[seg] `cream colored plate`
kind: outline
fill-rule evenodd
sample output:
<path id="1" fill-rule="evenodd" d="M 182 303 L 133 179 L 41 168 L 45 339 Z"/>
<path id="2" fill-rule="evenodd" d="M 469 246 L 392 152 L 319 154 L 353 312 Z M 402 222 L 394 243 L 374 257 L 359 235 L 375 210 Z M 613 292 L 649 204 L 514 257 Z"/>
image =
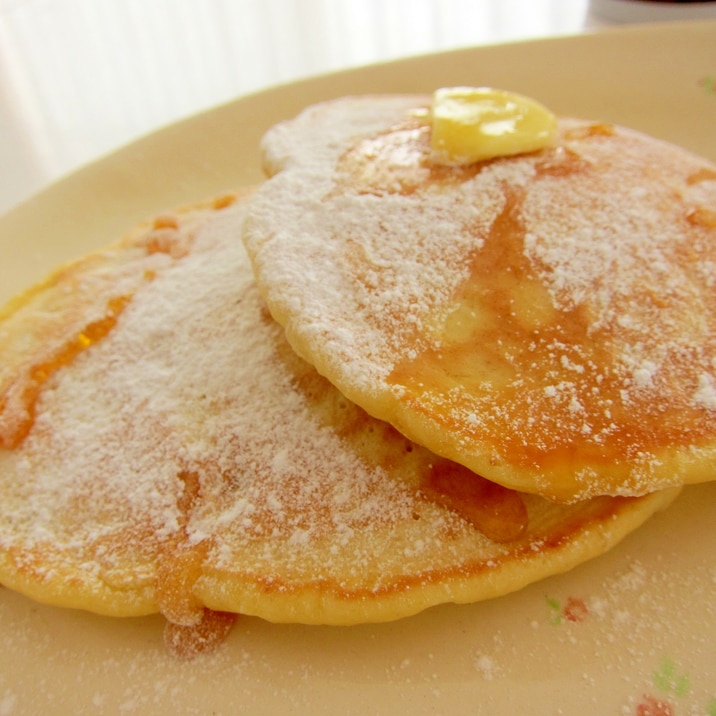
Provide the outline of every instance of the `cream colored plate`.
<path id="1" fill-rule="evenodd" d="M 184 664 L 164 654 L 161 618 L 116 620 L 42 606 L 0 588 L 0 715 L 104 713 L 175 714 L 293 713 L 328 714 L 632 714 L 640 716 L 716 715 L 716 482 L 687 489 L 670 510 L 659 515 L 612 552 L 561 577 L 549 579 L 505 598 L 470 606 L 443 606 L 392 624 L 347 628 L 271 625 L 250 617 L 240 620 L 226 643 L 215 654 Z M 159 132 L 61 181 L 0 219 L 0 300 L 5 300 L 61 261 L 112 241 L 142 219 L 165 208 L 192 202 L 259 179 L 257 140 L 270 124 L 317 100 L 350 93 L 383 91 L 420 92 L 451 84 L 490 84 L 536 96 L 558 112 L 620 122 L 673 141 L 716 161 L 716 21 L 626 28 L 573 38 L 490 47 L 414 59 L 319 78 L 250 96 Z"/>

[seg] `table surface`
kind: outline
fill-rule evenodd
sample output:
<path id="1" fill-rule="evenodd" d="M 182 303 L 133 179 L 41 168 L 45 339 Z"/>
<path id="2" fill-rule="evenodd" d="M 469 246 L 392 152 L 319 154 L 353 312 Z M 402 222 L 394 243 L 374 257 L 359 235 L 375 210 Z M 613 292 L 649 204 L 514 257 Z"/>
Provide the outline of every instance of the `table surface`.
<path id="1" fill-rule="evenodd" d="M 152 131 L 235 98 L 265 88 L 336 70 L 450 49 L 580 33 L 609 25 L 613 18 L 598 13 L 606 0 L 123 0 L 0 0 L 0 215 L 41 188 L 76 169 Z M 638 3 L 652 6 L 655 17 L 665 3 Z"/>

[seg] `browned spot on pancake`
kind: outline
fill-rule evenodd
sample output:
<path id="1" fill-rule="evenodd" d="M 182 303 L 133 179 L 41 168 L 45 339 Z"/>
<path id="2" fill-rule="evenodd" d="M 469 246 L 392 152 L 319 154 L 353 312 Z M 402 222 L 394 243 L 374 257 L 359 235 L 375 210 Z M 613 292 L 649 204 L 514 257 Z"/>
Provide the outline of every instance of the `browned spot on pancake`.
<path id="1" fill-rule="evenodd" d="M 218 197 L 212 202 L 212 209 L 219 210 L 230 207 L 232 205 L 237 201 L 237 194 L 228 193 Z"/>
<path id="2" fill-rule="evenodd" d="M 184 257 L 189 253 L 193 237 L 190 233 L 180 231 L 177 226 L 158 224 L 155 221 L 155 226 L 146 235 L 143 242 L 148 254 L 163 253 L 177 259 Z"/>
<path id="3" fill-rule="evenodd" d="M 528 527 L 528 516 L 526 507 L 519 493 L 489 481 L 461 466 L 447 461 L 439 461 L 424 475 L 421 489 L 431 500 L 455 512 L 465 519 L 491 540 L 502 543 L 514 541 L 523 535 Z"/>
<path id="4" fill-rule="evenodd" d="M 716 229 L 716 211 L 703 207 L 699 207 L 692 210 L 687 214 L 687 219 L 691 224 L 711 229 Z"/>
<path id="5" fill-rule="evenodd" d="M 689 185 L 694 185 L 700 183 L 704 181 L 716 181 L 716 171 L 708 168 L 702 168 L 688 177 L 687 178 L 686 183 Z"/>
<path id="6" fill-rule="evenodd" d="M 180 219 L 177 214 L 169 213 L 157 216 L 153 221 L 150 230 L 138 241 L 139 245 L 144 245 L 148 254 L 159 253 L 165 253 L 177 259 L 182 258 L 189 253 L 194 239 L 193 232 L 181 230 Z M 210 209 L 217 211 L 227 208 L 234 204 L 238 198 L 235 194 L 229 193 L 218 197 L 211 202 Z"/>
<path id="7" fill-rule="evenodd" d="M 152 223 L 152 228 L 154 231 L 162 229 L 177 229 L 179 226 L 177 217 L 172 214 L 164 214 L 156 217 Z"/>
<path id="8" fill-rule="evenodd" d="M 68 365 L 82 352 L 107 336 L 116 324 L 119 317 L 131 300 L 131 296 L 117 296 L 109 300 L 103 317 L 88 324 L 43 360 L 30 366 L 27 370 L 19 375 L 0 398 L 0 447 L 11 449 L 17 447 L 32 429 L 35 417 L 35 406 L 43 386 L 46 382 L 57 370 Z"/>
<path id="9" fill-rule="evenodd" d="M 593 137 L 612 137 L 615 133 L 615 129 L 614 125 L 607 123 L 596 122 L 590 124 L 572 128 L 565 131 L 563 136 L 568 140 L 578 140 L 587 139 Z"/>
<path id="10" fill-rule="evenodd" d="M 165 645 L 170 653 L 182 659 L 190 659 L 201 654 L 209 652 L 221 643 L 228 635 L 237 619 L 237 615 L 230 613 L 211 610 L 204 608 L 199 623 L 189 626 L 184 626 L 170 622 L 166 623 L 163 635 Z"/>
<path id="11" fill-rule="evenodd" d="M 537 162 L 536 167 L 538 175 L 543 176 L 553 176 L 564 177 L 574 173 L 585 171 L 589 167 L 588 162 L 575 151 L 567 147 L 559 146 L 552 149 L 547 150 L 542 153 L 542 158 Z"/>

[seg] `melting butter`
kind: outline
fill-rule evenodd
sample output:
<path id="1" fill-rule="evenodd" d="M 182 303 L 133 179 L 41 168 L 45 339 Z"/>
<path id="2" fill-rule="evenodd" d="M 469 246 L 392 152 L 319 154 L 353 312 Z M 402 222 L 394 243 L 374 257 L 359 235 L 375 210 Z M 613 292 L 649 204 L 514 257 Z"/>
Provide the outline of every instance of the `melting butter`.
<path id="1" fill-rule="evenodd" d="M 431 146 L 434 160 L 438 163 L 449 165 L 464 165 L 502 156 L 509 156 L 538 150 L 554 145 L 557 129 L 557 118 L 546 107 L 527 97 L 502 90 L 483 87 L 453 87 L 439 89 L 434 93 L 431 114 L 432 131 Z"/>

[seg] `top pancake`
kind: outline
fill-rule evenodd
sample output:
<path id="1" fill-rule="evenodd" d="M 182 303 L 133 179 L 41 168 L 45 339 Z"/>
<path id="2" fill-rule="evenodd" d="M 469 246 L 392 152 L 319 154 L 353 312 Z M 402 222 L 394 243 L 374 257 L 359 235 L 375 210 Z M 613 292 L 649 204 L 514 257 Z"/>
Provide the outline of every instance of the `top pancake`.
<path id="1" fill-rule="evenodd" d="M 429 107 L 429 96 L 370 96 L 346 98 L 318 105 L 269 131 L 262 144 L 269 179 L 252 201 L 243 233 L 261 292 L 294 348 L 351 399 L 412 439 L 498 483 L 565 502 L 597 495 L 640 495 L 665 486 L 711 480 L 716 474 L 716 167 L 673 146 L 618 126 L 560 118 L 557 146 L 542 151 L 460 167 L 439 166 L 430 160 L 430 122 L 414 110 Z"/>

